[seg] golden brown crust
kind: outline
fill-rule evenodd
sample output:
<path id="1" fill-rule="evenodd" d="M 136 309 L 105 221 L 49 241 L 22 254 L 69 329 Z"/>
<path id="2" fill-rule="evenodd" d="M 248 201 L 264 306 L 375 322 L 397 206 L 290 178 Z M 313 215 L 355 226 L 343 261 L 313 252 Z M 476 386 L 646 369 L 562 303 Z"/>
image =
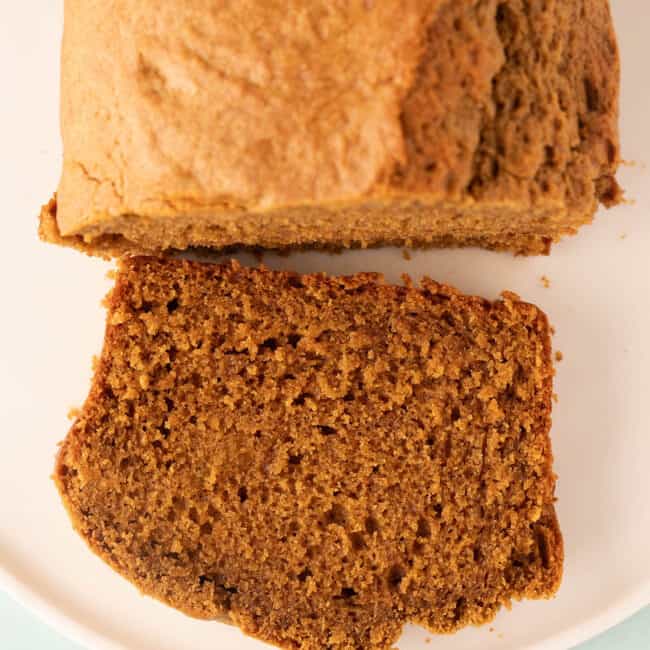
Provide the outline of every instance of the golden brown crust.
<path id="1" fill-rule="evenodd" d="M 618 121 L 619 60 L 608 0 L 552 0 L 533 4 L 519 0 L 392 0 L 380 3 L 291 2 L 281 5 L 241 2 L 228 5 L 201 0 L 163 5 L 147 0 L 95 3 L 67 0 L 62 79 L 64 162 L 56 219 L 61 236 L 105 254 L 107 238 L 134 252 L 241 245 L 279 248 L 306 245 L 366 245 L 409 240 L 427 243 L 476 244 L 536 254 L 541 240 L 555 241 L 591 221 L 599 202 L 614 206 L 622 197 L 614 176 L 619 162 Z M 275 25 L 278 36 L 258 25 Z M 392 29 L 398 13 L 400 30 Z"/>
<path id="2" fill-rule="evenodd" d="M 440 633 L 488 620 L 510 599 L 550 597 L 558 587 L 562 571 L 562 541 L 553 505 L 555 481 L 549 433 L 553 374 L 548 324 L 541 311 L 509 294 L 494 304 L 425 279 L 420 288 L 388 286 L 374 273 L 339 279 L 244 268 L 235 263 L 218 266 L 175 260 L 132 258 L 123 261 L 108 303 L 108 320 L 104 347 L 87 401 L 58 454 L 55 479 L 74 525 L 93 550 L 146 593 L 202 619 L 226 616 L 248 633 L 287 648 L 390 648 L 409 619 Z"/>
<path id="3" fill-rule="evenodd" d="M 527 212 L 526 219 L 531 225 L 531 232 L 524 234 L 509 231 L 505 234 L 494 228 L 488 233 L 481 229 L 481 221 L 471 214 L 470 210 L 458 212 L 458 205 L 444 211 L 445 216 L 435 219 L 418 205 L 397 204 L 385 210 L 376 206 L 372 209 L 339 210 L 328 212 L 298 211 L 280 216 L 285 224 L 290 221 L 301 225 L 290 230 L 291 236 L 287 237 L 287 227 L 276 229 L 268 227 L 269 219 L 256 214 L 242 214 L 230 222 L 232 228 L 229 232 L 223 224 L 217 229 L 205 229 L 193 219 L 168 219 L 155 224 L 150 220 L 128 218 L 120 220 L 120 226 L 112 229 L 122 234 L 107 234 L 62 236 L 58 228 L 56 198 L 41 209 L 39 231 L 42 241 L 77 249 L 87 254 L 108 258 L 127 254 L 158 255 L 194 247 L 217 248 L 223 251 L 242 249 L 261 249 L 287 251 L 306 249 L 340 250 L 344 248 L 371 247 L 390 245 L 418 248 L 475 246 L 496 250 L 506 250 L 520 255 L 549 254 L 552 240 L 545 234 L 549 217 L 548 213 Z M 498 221 L 507 229 L 513 224 L 512 209 L 503 207 L 498 210 Z M 464 225 L 452 231 L 438 226 L 448 217 L 458 223 L 461 214 L 465 216 Z M 314 231 L 326 234 L 317 243 L 312 240 Z M 561 225 L 562 234 L 575 234 L 575 230 Z"/>

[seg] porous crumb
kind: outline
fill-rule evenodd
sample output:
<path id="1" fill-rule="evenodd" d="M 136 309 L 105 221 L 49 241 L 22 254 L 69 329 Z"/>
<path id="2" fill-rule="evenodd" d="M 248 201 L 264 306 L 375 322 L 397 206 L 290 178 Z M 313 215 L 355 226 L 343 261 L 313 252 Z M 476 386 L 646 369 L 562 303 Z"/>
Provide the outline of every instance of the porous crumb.
<path id="1" fill-rule="evenodd" d="M 540 281 L 543 287 L 548 289 L 551 285 L 549 278 L 545 275 L 543 275 L 542 277 L 541 275 Z"/>
<path id="2" fill-rule="evenodd" d="M 110 300 L 105 343 L 87 401 L 60 450 L 55 472 L 57 484 L 74 525 L 98 555 L 147 593 L 195 617 L 230 620 L 250 634 L 283 647 L 386 650 L 395 644 L 405 623 L 416 622 L 435 632 L 451 632 L 469 624 L 487 623 L 513 599 L 549 597 L 558 589 L 562 570 L 562 542 L 553 505 L 555 480 L 549 434 L 553 369 L 547 319 L 540 310 L 513 297 L 491 303 L 424 279 L 420 288 L 381 284 L 373 273 L 336 278 L 167 259 L 131 258 L 123 260 Z"/>
<path id="3" fill-rule="evenodd" d="M 562 352 L 558 350 L 558 351 L 555 352 L 555 358 L 556 362 L 560 362 L 562 361 L 564 357 Z"/>
<path id="4" fill-rule="evenodd" d="M 402 256 L 404 260 L 409 261 L 412 259 L 410 251 L 407 249 L 402 249 Z"/>

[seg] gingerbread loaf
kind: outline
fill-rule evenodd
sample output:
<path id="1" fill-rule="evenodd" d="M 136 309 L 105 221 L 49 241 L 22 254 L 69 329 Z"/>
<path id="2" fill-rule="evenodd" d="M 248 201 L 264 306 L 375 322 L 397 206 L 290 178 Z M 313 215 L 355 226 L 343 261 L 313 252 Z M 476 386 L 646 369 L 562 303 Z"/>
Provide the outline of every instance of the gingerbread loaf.
<path id="1" fill-rule="evenodd" d="M 540 310 L 510 294 L 495 302 L 467 296 L 426 279 L 420 287 L 392 286 L 369 274 L 338 278 L 172 260 L 133 258 L 123 261 L 108 303 L 108 321 L 104 346 L 89 395 L 59 453 L 54 477 L 73 523 L 93 551 L 143 591 L 195 617 L 231 621 L 250 634 L 285 648 L 390 649 L 409 620 L 441 633 L 488 621 L 514 599 L 551 597 L 562 579 L 563 545 L 554 508 L 554 478 L 549 434 L 553 374 L 547 319 Z"/>
<path id="2" fill-rule="evenodd" d="M 622 197 L 614 176 L 619 160 L 618 126 L 619 60 L 608 0 L 408 0 L 268 3 L 203 0 L 89 2 L 66 0 L 62 66 L 63 171 L 56 198 L 41 213 L 41 237 L 103 255 L 205 247 L 366 246 L 385 243 L 483 246 L 525 253 L 547 253 L 552 242 L 590 222 L 599 204 L 615 205 Z"/>

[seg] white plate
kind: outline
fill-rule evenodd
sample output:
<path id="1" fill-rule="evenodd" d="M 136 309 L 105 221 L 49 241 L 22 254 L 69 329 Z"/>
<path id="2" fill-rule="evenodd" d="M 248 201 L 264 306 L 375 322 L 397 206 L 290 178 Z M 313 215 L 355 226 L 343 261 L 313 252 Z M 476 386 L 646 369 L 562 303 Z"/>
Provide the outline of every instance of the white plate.
<path id="1" fill-rule="evenodd" d="M 566 648 L 596 634 L 650 602 L 650 471 L 650 173 L 645 163 L 650 161 L 650 3 L 614 1 L 624 64 L 622 131 L 624 157 L 636 163 L 621 170 L 621 179 L 633 204 L 599 215 L 595 225 L 555 247 L 550 258 L 521 258 L 475 250 L 415 252 L 408 262 L 397 249 L 351 252 L 338 256 L 308 253 L 264 260 L 274 267 L 347 273 L 363 270 L 382 271 L 395 282 L 403 271 L 417 277 L 425 273 L 467 291 L 493 297 L 506 287 L 545 308 L 557 330 L 555 346 L 565 354 L 557 373 L 553 439 L 558 476 L 559 515 L 566 542 L 565 578 L 559 595 L 551 602 L 523 603 L 499 615 L 492 628 L 471 629 L 441 639 L 409 627 L 399 645 L 402 650 L 425 648 L 455 649 Z M 143 596 L 91 554 L 72 531 L 50 478 L 57 442 L 67 433 L 67 409 L 82 402 L 89 384 L 92 355 L 98 352 L 103 333 L 103 312 L 99 304 L 110 283 L 103 277 L 109 265 L 73 252 L 38 243 L 36 236 L 36 214 L 57 183 L 60 164 L 57 115 L 58 51 L 61 23 L 61 0 L 29 0 L 5 8 L 0 31 L 0 147 L 0 183 L 3 206 L 0 341 L 0 584 L 69 636 L 93 648 L 161 650 L 265 647 L 220 623 L 194 621 Z M 549 277 L 550 288 L 543 288 L 542 275 Z"/>

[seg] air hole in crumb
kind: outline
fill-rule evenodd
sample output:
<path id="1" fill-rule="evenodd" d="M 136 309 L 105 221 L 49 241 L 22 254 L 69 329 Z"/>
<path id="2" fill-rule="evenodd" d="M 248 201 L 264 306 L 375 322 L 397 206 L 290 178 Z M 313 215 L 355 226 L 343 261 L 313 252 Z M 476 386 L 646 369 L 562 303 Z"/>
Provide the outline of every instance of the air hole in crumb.
<path id="1" fill-rule="evenodd" d="M 200 575 L 199 578 L 199 585 L 202 586 L 207 582 L 213 582 L 213 578 L 210 577 L 205 575 Z"/>
<path id="2" fill-rule="evenodd" d="M 416 536 L 422 538 L 427 538 L 431 536 L 431 529 L 429 524 L 427 520 L 421 517 L 418 521 Z"/>
<path id="3" fill-rule="evenodd" d="M 130 459 L 128 458 L 124 458 L 120 461 L 119 466 L 120 470 L 124 471 L 125 470 L 130 466 Z"/>
<path id="4" fill-rule="evenodd" d="M 540 556 L 544 569 L 548 569 L 550 565 L 550 560 L 549 549 L 547 540 L 545 536 L 541 531 L 536 534 L 537 547 L 538 546 Z"/>
<path id="5" fill-rule="evenodd" d="M 338 432 L 333 427 L 326 425 L 317 425 L 317 427 L 322 435 L 326 435 L 327 436 L 336 434 Z"/>
<path id="6" fill-rule="evenodd" d="M 350 598 L 357 596 L 357 593 L 355 589 L 350 587 L 345 587 L 341 589 L 341 592 L 340 597 L 345 599 Z"/>
<path id="7" fill-rule="evenodd" d="M 497 24 L 501 24 L 505 22 L 506 18 L 506 10 L 505 3 L 502 3 L 498 5 L 496 13 L 496 20 Z"/>
<path id="8" fill-rule="evenodd" d="M 474 562 L 480 562 L 483 558 L 483 556 L 481 550 L 477 545 L 473 549 L 473 558 Z"/>
<path id="9" fill-rule="evenodd" d="M 206 536 L 211 534 L 212 532 L 212 524 L 208 522 L 206 522 L 201 525 L 200 529 L 200 533 L 202 536 Z"/>
<path id="10" fill-rule="evenodd" d="M 433 510 L 436 516 L 436 517 L 440 518 L 442 514 L 442 511 L 443 509 L 441 504 L 437 504 L 433 506 Z"/>
<path id="11" fill-rule="evenodd" d="M 211 505 L 208 505 L 207 513 L 210 518 L 214 519 L 218 517 L 219 516 L 219 512 L 210 504 Z"/>
<path id="12" fill-rule="evenodd" d="M 177 298 L 174 298 L 167 303 L 167 310 L 170 314 L 174 312 L 178 309 L 179 305 L 179 302 Z"/>
<path id="13" fill-rule="evenodd" d="M 188 514 L 189 518 L 195 523 L 199 523 L 199 518 L 198 513 L 195 507 L 191 507 Z"/>
<path id="14" fill-rule="evenodd" d="M 336 524 L 342 526 L 346 524 L 347 514 L 344 507 L 339 504 L 334 504 L 330 510 L 326 512 L 325 516 L 325 520 L 327 524 Z"/>
<path id="15" fill-rule="evenodd" d="M 245 486 L 241 486 L 238 490 L 237 492 L 240 502 L 244 502 L 247 500 L 248 496 L 247 490 Z"/>
<path id="16" fill-rule="evenodd" d="M 297 578 L 300 582 L 304 582 L 310 577 L 313 575 L 310 569 L 309 568 L 305 568 L 304 570 L 300 572 L 297 576 Z"/>
<path id="17" fill-rule="evenodd" d="M 365 522 L 365 526 L 367 533 L 371 535 L 379 530 L 379 522 L 373 517 L 371 516 L 366 518 Z"/>
<path id="18" fill-rule="evenodd" d="M 293 288 L 297 288 L 300 289 L 304 288 L 304 285 L 298 276 L 290 276 L 287 281 L 289 286 Z"/>
<path id="19" fill-rule="evenodd" d="M 277 341 L 275 338 L 266 338 L 268 339 L 264 340 L 260 346 L 259 345 L 260 349 L 267 349 L 271 351 L 275 351 L 276 350 L 278 346 Z"/>
<path id="20" fill-rule="evenodd" d="M 348 392 L 342 399 L 343 399 L 343 401 L 349 402 L 354 400 L 354 396 L 352 392 Z"/>
<path id="21" fill-rule="evenodd" d="M 405 576 L 405 572 L 402 566 L 396 564 L 391 567 L 388 574 L 388 583 L 391 588 L 397 589 Z"/>
<path id="22" fill-rule="evenodd" d="M 152 442 L 152 446 L 157 449 L 161 449 L 162 447 L 162 442 L 159 440 L 155 440 Z"/>
<path id="23" fill-rule="evenodd" d="M 254 437 L 258 439 L 261 438 L 261 432 L 259 430 L 254 432 Z"/>
<path id="24" fill-rule="evenodd" d="M 167 521 L 173 524 L 176 520 L 176 513 L 174 509 L 170 509 L 167 514 Z"/>
<path id="25" fill-rule="evenodd" d="M 291 345 L 295 349 L 303 337 L 297 334 L 289 334 L 287 338 L 289 345 Z"/>
<path id="26" fill-rule="evenodd" d="M 455 327 L 455 322 L 453 316 L 447 311 L 446 311 L 442 314 L 441 319 L 451 327 Z"/>
<path id="27" fill-rule="evenodd" d="M 465 611 L 466 607 L 466 600 L 464 597 L 460 597 L 457 601 L 455 606 L 454 613 L 454 621 L 460 621 Z"/>
<path id="28" fill-rule="evenodd" d="M 364 549 L 366 545 L 362 532 L 352 532 L 349 536 L 351 544 L 353 549 L 358 551 Z"/>
<path id="29" fill-rule="evenodd" d="M 304 405 L 307 398 L 311 398 L 314 396 L 310 393 L 300 393 L 293 401 L 293 405 L 301 406 Z"/>
<path id="30" fill-rule="evenodd" d="M 289 464 L 294 465 L 299 465 L 303 457 L 302 454 L 292 454 L 294 455 L 289 455 Z"/>
<path id="31" fill-rule="evenodd" d="M 598 90 L 595 84 L 590 78 L 586 77 L 584 80 L 584 84 L 585 94 L 587 109 L 590 112 L 597 112 L 599 109 L 600 102 Z"/>
<path id="32" fill-rule="evenodd" d="M 452 422 L 455 422 L 459 420 L 461 416 L 460 409 L 457 407 L 453 407 L 451 413 L 451 418 Z"/>
<path id="33" fill-rule="evenodd" d="M 165 397 L 164 399 L 166 407 L 168 413 L 172 411 L 173 410 L 175 405 L 174 401 L 169 398 Z"/>

